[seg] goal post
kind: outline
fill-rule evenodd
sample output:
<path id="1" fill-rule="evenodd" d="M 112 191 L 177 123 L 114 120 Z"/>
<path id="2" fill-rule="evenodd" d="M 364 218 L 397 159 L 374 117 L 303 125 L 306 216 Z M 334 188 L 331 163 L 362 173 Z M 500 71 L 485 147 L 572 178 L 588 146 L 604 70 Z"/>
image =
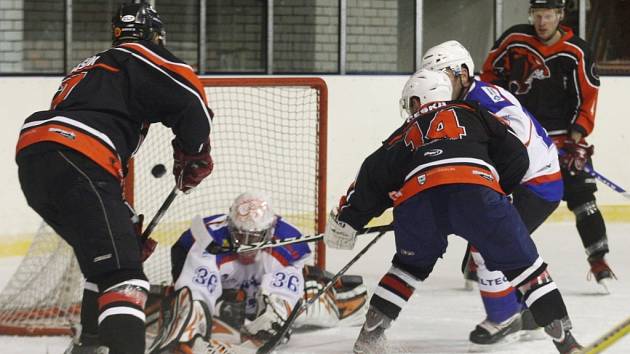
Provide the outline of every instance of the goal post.
<path id="1" fill-rule="evenodd" d="M 194 215 L 204 216 L 226 212 L 237 195 L 248 190 L 257 190 L 269 194 L 274 211 L 307 235 L 324 232 L 326 216 L 327 91 L 326 82 L 320 78 L 298 77 L 268 77 L 246 78 L 213 77 L 201 79 L 207 95 L 209 107 L 215 112 L 211 135 L 212 156 L 215 163 L 214 172 L 190 193 L 178 196 L 151 235 L 160 242 L 157 249 L 143 266 L 151 284 L 171 283 L 170 247 L 189 226 Z M 70 247 L 47 226 L 43 226 L 37 233 L 27 254 L 6 287 L 0 294 L 0 334 L 37 335 L 71 334 L 70 323 L 79 321 L 80 300 L 82 292 L 82 278 Z M 151 219 L 174 185 L 171 141 L 174 136 L 170 129 L 158 124 L 153 124 L 131 165 L 130 172 L 125 182 L 125 194 L 138 212 L 145 214 L 145 222 Z M 325 268 L 325 253 L 323 243 L 319 242 L 313 249 L 313 264 Z M 163 165 L 168 172 L 162 176 L 153 176 L 151 170 L 157 165 Z"/>

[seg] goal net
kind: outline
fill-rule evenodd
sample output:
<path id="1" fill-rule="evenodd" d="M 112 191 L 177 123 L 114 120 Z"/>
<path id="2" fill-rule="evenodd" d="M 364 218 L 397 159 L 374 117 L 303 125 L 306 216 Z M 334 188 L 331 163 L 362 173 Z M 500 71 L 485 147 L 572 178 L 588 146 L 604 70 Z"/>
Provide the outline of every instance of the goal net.
<path id="1" fill-rule="evenodd" d="M 170 284 L 170 247 L 189 226 L 193 215 L 205 216 L 226 212 L 236 196 L 247 190 L 262 191 L 269 195 L 275 212 L 307 234 L 323 232 L 325 222 L 327 99 L 326 83 L 318 78 L 275 78 L 202 78 L 210 107 L 215 114 L 211 136 L 212 155 L 215 163 L 213 173 L 189 194 L 179 194 L 151 235 L 160 243 L 154 253 L 144 264 L 146 274 L 152 284 Z M 71 324 L 79 321 L 81 295 L 83 281 L 71 248 L 44 224 L 38 231 L 26 256 L 0 295 L 0 334 L 45 335 L 69 334 Z M 145 227 L 173 188 L 171 141 L 173 137 L 171 130 L 155 123 L 135 158 L 126 185 L 128 197 L 137 211 L 145 215 Z M 313 255 L 311 263 L 321 267 L 325 267 L 325 254 L 323 244 L 312 245 Z M 160 177 L 151 175 L 152 167 L 163 164 L 169 172 Z"/>

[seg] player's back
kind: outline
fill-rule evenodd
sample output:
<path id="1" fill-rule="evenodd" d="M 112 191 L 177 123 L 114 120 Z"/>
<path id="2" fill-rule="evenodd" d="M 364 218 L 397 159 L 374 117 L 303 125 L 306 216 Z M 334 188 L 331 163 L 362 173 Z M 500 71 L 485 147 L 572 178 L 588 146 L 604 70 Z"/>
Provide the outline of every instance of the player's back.
<path id="1" fill-rule="evenodd" d="M 548 179 L 556 174 L 555 179 L 560 179 L 559 173 L 560 169 L 557 154 L 557 150 L 552 140 L 542 126 L 520 103 L 513 95 L 502 87 L 475 80 L 464 99 L 475 101 L 490 112 L 505 119 L 515 134 L 527 148 L 530 164 L 522 182 L 525 183 L 542 179 Z"/>

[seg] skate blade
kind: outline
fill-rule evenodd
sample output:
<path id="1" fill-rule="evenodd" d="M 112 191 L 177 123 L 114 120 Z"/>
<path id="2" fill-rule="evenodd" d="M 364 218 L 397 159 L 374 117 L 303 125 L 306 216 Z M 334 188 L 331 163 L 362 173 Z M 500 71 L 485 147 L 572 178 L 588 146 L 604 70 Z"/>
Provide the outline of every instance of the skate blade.
<path id="1" fill-rule="evenodd" d="M 498 351 L 504 351 L 506 347 L 507 347 L 514 343 L 519 341 L 521 337 L 520 331 L 518 332 L 510 333 L 497 342 L 490 344 L 484 344 L 470 343 L 469 345 L 468 352 L 475 353 L 487 352 Z"/>
<path id="2" fill-rule="evenodd" d="M 600 284 L 599 288 L 599 292 L 603 295 L 607 295 L 611 294 L 611 292 L 609 286 L 609 280 L 611 279 L 605 278 L 596 283 Z"/>

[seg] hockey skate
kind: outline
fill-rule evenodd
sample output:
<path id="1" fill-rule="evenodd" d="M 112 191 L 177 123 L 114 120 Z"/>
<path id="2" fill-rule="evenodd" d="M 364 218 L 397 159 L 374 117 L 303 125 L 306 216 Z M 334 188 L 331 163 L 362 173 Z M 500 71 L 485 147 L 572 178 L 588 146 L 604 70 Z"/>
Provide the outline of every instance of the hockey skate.
<path id="1" fill-rule="evenodd" d="M 385 330 L 390 327 L 392 320 L 374 307 L 370 306 L 366 316 L 366 320 L 354 345 L 353 349 L 353 353 L 358 354 L 379 354 L 386 353 L 386 343 Z"/>
<path id="2" fill-rule="evenodd" d="M 553 342 L 560 354 L 579 354 L 583 348 L 574 338 L 570 331 L 572 327 L 571 322 L 567 316 L 561 320 L 555 320 L 544 328 L 545 332 L 552 338 Z"/>
<path id="3" fill-rule="evenodd" d="M 72 340 L 68 348 L 64 352 L 64 354 L 108 354 L 109 350 L 107 347 L 99 345 L 98 335 L 82 334 L 81 325 L 79 324 L 72 328 L 74 335 Z"/>
<path id="4" fill-rule="evenodd" d="M 588 260 L 590 264 L 591 268 L 587 276 L 587 278 L 589 281 L 593 275 L 598 284 L 602 286 L 605 293 L 609 295 L 610 291 L 608 286 L 608 282 L 613 279 L 617 279 L 616 275 L 611 269 L 603 257 L 589 258 Z"/>
<path id="5" fill-rule="evenodd" d="M 469 334 L 469 340 L 473 343 L 481 345 L 488 345 L 500 343 L 510 343 L 518 340 L 520 335 L 518 332 L 522 329 L 522 321 L 520 313 L 516 313 L 511 317 L 501 323 L 497 323 L 490 321 L 487 319 L 477 325 L 475 329 Z"/>

